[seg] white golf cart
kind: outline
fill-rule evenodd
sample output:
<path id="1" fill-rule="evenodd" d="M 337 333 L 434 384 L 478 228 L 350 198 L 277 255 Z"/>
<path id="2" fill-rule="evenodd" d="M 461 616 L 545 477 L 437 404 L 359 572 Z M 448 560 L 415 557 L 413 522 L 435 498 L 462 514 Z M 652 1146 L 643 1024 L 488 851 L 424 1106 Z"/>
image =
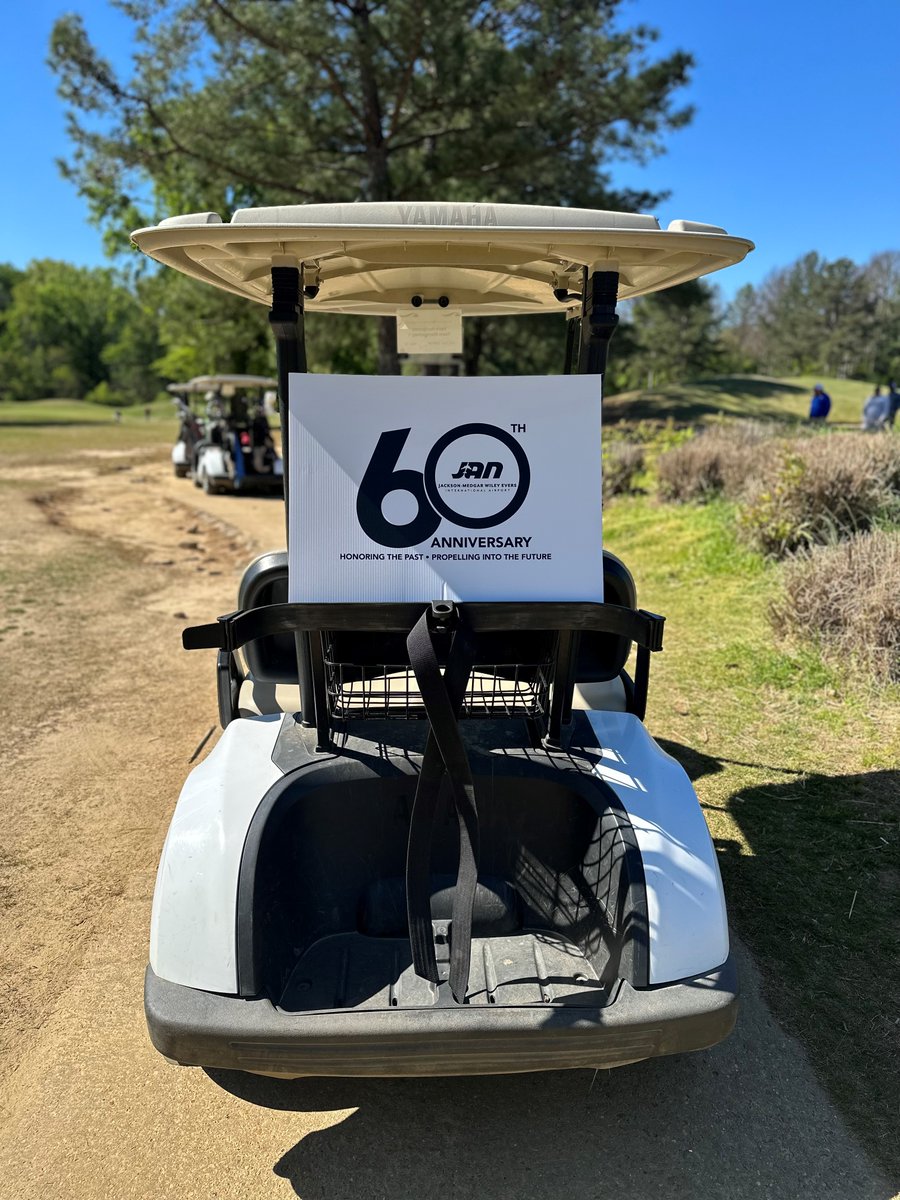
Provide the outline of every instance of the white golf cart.
<path id="1" fill-rule="evenodd" d="M 422 472 L 397 463 L 418 416 L 393 384 L 382 392 L 404 415 L 381 435 L 377 481 L 359 425 L 340 426 L 337 454 L 302 433 L 318 411 L 304 401 L 304 309 L 407 317 L 416 309 L 458 316 L 557 312 L 566 331 L 566 375 L 602 375 L 619 299 L 646 294 L 742 260 L 753 245 L 712 226 L 619 213 L 512 205 L 363 203 L 243 210 L 224 224 L 216 214 L 190 214 L 134 233 L 135 244 L 165 265 L 268 306 L 277 344 L 291 560 L 275 551 L 251 563 L 241 584 L 238 611 L 183 633 L 186 649 L 215 649 L 222 736 L 184 785 L 164 846 L 154 898 L 144 1006 L 153 1043 L 173 1062 L 282 1075 L 451 1075 L 617 1065 L 708 1046 L 727 1036 L 736 1018 L 737 987 L 716 853 L 690 780 L 643 726 L 651 655 L 662 649 L 663 618 L 638 608 L 631 572 L 595 540 L 574 546 L 599 579 L 593 595 L 553 594 L 553 563 L 528 563 L 514 569 L 543 599 L 454 594 L 434 565 L 435 588 L 415 599 L 370 600 L 372 580 L 406 585 L 417 546 L 497 543 L 457 496 L 470 477 L 510 499 L 489 519 L 505 533 L 542 516 L 538 497 L 571 481 L 582 445 L 594 450 L 601 434 L 565 438 L 576 394 L 599 398 L 600 378 L 526 381 L 548 409 L 563 449 L 551 481 L 537 479 L 508 425 L 459 427 L 453 408 L 479 380 L 431 379 L 430 414 L 451 426 Z M 307 549 L 319 515 L 355 538 L 368 529 L 374 551 L 351 577 L 357 596 L 303 601 L 321 564 Z M 462 442 L 462 435 L 493 439 L 488 463 Z M 587 481 L 599 524 L 600 477 Z M 336 381 L 334 399 L 353 383 Z"/>
<path id="2" fill-rule="evenodd" d="M 178 437 L 171 453 L 171 459 L 176 477 L 188 477 L 191 473 L 195 451 L 204 438 L 204 421 L 194 410 L 191 402 L 192 386 L 190 382 L 169 384 L 167 390 L 173 395 L 173 403 L 177 408 L 179 419 L 179 428 Z"/>
<path id="3" fill-rule="evenodd" d="M 202 396 L 205 400 L 205 419 L 201 438 L 190 445 L 189 472 L 196 486 L 208 493 L 249 491 L 282 493 L 283 464 L 276 450 L 268 418 L 266 395 L 277 388 L 277 380 L 268 377 L 236 374 L 201 375 L 178 387 L 182 395 Z"/>

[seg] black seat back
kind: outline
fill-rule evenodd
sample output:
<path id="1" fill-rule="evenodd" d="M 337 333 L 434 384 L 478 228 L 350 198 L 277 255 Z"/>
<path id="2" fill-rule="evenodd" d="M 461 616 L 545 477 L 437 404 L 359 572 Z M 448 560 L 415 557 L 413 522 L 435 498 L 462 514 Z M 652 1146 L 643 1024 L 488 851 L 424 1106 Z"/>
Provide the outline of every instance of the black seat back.
<path id="1" fill-rule="evenodd" d="M 604 682 L 616 678 L 627 662 L 633 644 L 629 639 L 611 634 L 590 632 L 582 634 L 575 677 L 576 683 Z M 604 582 L 604 602 L 632 609 L 637 609 L 636 591 L 633 578 L 627 566 L 615 555 L 604 549 L 603 554 Z"/>

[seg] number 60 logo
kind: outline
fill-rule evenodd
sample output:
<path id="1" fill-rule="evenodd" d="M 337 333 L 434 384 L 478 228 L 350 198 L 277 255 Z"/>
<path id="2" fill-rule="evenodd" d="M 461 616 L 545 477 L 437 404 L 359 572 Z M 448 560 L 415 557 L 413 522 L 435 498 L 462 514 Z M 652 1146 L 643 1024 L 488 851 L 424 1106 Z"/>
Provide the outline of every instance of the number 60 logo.
<path id="1" fill-rule="evenodd" d="M 505 430 L 485 423 L 469 423 L 450 430 L 438 439 L 428 454 L 423 472 L 396 467 L 410 433 L 410 428 L 382 432 L 359 486 L 356 509 L 360 526 L 373 541 L 390 548 L 402 548 L 417 544 L 434 534 L 443 518 L 463 528 L 481 529 L 499 525 L 514 515 L 525 501 L 530 485 L 530 466 L 523 447 Z M 474 515 L 453 510 L 440 493 L 437 480 L 438 464 L 443 454 L 458 440 L 473 435 L 492 438 L 499 442 L 512 454 L 518 469 L 518 479 L 513 496 L 496 512 Z M 415 501 L 416 511 L 412 519 L 404 524 L 395 524 L 385 519 L 382 503 L 389 494 L 397 491 L 409 493 Z M 483 475 L 484 463 L 464 462 L 450 478 L 499 478 L 503 466 L 496 462 L 486 464 L 492 470 Z"/>

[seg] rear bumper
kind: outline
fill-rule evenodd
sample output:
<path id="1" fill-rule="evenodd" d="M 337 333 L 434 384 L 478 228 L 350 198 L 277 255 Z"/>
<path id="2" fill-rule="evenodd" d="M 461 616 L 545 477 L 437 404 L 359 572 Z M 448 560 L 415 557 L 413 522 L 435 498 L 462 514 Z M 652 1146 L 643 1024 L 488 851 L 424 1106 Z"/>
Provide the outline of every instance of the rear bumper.
<path id="1" fill-rule="evenodd" d="M 279 494 L 283 493 L 283 475 L 254 475 L 247 474 L 229 481 L 235 491 L 275 493 Z"/>
<path id="2" fill-rule="evenodd" d="M 425 1009 L 288 1013 L 277 1009 L 267 1000 L 248 1000 L 200 991 L 159 979 L 148 966 L 145 979 L 145 1012 L 152 1042 L 161 1053 L 180 1064 L 294 1076 L 390 1077 L 494 1074 L 577 1068 L 612 1067 L 653 1057 L 702 1049 L 721 1041 L 733 1030 L 738 1004 L 736 972 L 731 958 L 709 974 L 651 989 L 637 991 L 622 981 L 615 999 L 603 1008 L 469 1006 Z"/>

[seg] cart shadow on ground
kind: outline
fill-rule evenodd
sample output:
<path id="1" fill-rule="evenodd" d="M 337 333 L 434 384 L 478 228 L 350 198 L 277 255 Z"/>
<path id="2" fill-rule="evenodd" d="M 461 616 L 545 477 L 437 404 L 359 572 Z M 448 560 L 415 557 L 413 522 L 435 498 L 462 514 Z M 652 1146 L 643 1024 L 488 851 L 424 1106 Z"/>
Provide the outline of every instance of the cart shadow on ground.
<path id="1" fill-rule="evenodd" d="M 284 504 L 284 497 L 283 493 L 261 490 L 244 489 L 237 491 L 227 489 L 212 494 L 228 499 L 239 501 L 249 498 L 255 500 L 277 502 L 283 506 Z"/>
<path id="2" fill-rule="evenodd" d="M 544 1200 L 551 1194 L 594 1198 L 618 1196 L 623 1188 L 636 1197 L 796 1200 L 889 1200 L 892 1190 L 879 1184 L 814 1081 L 803 1052 L 779 1030 L 760 1001 L 752 966 L 742 950 L 743 1009 L 736 1031 L 726 1043 L 704 1053 L 654 1060 L 608 1071 L 572 1071 L 522 1075 L 412 1080 L 315 1079 L 279 1081 L 222 1071 L 207 1072 L 217 1084 L 248 1103 L 301 1113 L 333 1113 L 338 1122 L 306 1134 L 273 1164 L 274 1174 L 288 1181 L 302 1200 L 366 1200 L 391 1195 L 427 1200 L 432 1197 L 477 1197 L 481 1200 Z"/>
<path id="3" fill-rule="evenodd" d="M 529 1200 L 557 1193 L 600 1200 L 626 1189 L 638 1197 L 798 1200 L 888 1200 L 894 1192 L 859 1150 L 817 1080 L 802 1047 L 779 1027 L 762 999 L 758 972 L 740 942 L 735 947 L 742 988 L 741 1010 L 735 1033 L 722 1045 L 701 1053 L 652 1060 L 608 1071 L 565 1071 L 520 1075 L 425 1079 L 309 1079 L 283 1081 L 224 1071 L 206 1072 L 217 1085 L 250 1104 L 291 1112 L 333 1114 L 334 1123 L 306 1134 L 273 1165 L 274 1174 L 288 1181 L 303 1200 L 364 1200 L 394 1194 L 420 1200 L 434 1196 L 477 1197 L 481 1200 Z M 722 770 L 720 761 L 672 743 L 663 744 L 695 778 Z M 736 852 L 723 844 L 723 856 Z"/>

